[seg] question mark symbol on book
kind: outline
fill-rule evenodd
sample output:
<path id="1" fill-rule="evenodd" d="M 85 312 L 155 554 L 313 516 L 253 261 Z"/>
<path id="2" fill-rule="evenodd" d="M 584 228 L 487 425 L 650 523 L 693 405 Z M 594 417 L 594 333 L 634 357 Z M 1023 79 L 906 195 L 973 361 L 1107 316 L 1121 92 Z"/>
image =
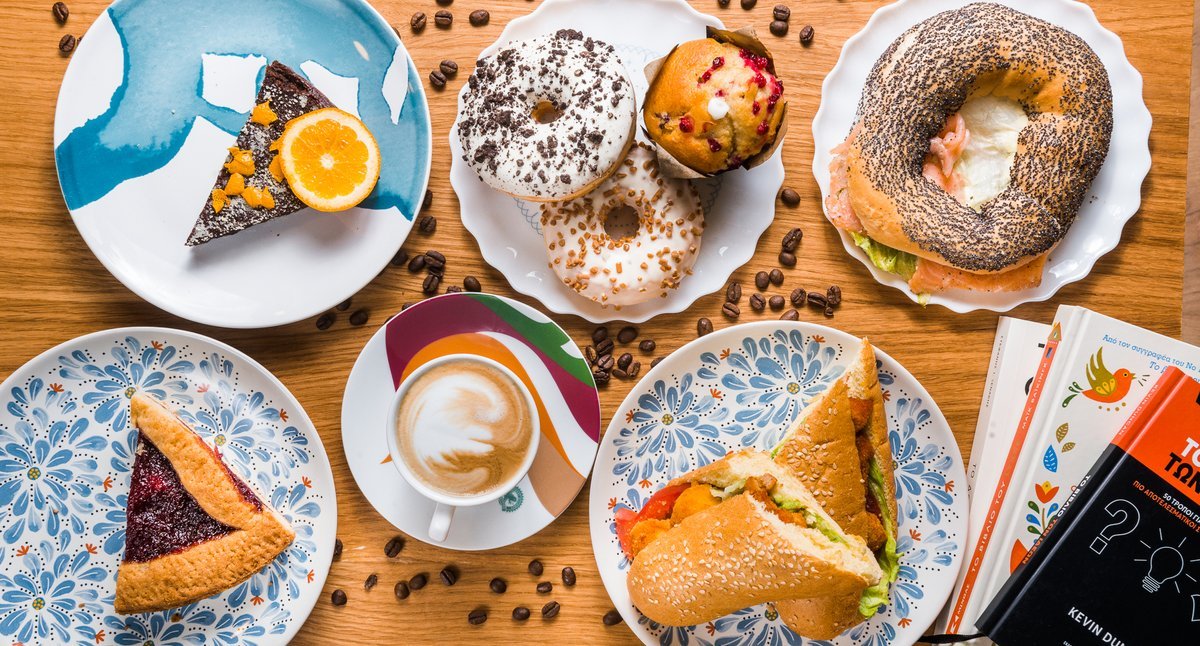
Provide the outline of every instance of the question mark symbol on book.
<path id="1" fill-rule="evenodd" d="M 1129 534 L 1137 527 L 1140 521 L 1140 514 L 1137 507 L 1127 500 L 1123 499 L 1116 499 L 1109 502 L 1103 509 L 1115 520 L 1101 529 L 1098 535 L 1091 543 L 1091 550 L 1097 554 L 1101 554 L 1110 541 L 1117 537 Z"/>

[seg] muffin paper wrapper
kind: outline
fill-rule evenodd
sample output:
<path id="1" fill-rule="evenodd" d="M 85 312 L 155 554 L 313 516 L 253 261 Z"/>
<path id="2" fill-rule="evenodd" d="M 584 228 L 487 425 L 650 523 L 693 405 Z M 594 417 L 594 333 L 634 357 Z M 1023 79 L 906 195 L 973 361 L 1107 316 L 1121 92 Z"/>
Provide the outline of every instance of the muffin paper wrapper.
<path id="1" fill-rule="evenodd" d="M 706 30 L 706 36 L 719 42 L 732 44 L 768 59 L 770 70 L 774 74 L 774 63 L 771 54 L 758 38 L 753 27 L 747 26 L 735 31 L 720 29 L 709 26 Z M 660 172 L 668 178 L 697 179 L 712 177 L 726 171 L 719 171 L 715 173 L 701 173 L 682 163 L 668 151 L 650 138 L 646 133 L 655 149 Z M 741 167 L 750 169 L 767 162 L 782 143 L 788 127 L 788 118 L 787 103 L 786 99 L 781 102 L 782 117 L 774 140 L 760 152 L 744 161 Z M 649 84 L 647 94 L 652 89 L 665 62 L 674 52 L 678 45 L 664 56 L 648 63 L 643 70 Z M 638 119 L 645 118 L 639 114 Z"/>

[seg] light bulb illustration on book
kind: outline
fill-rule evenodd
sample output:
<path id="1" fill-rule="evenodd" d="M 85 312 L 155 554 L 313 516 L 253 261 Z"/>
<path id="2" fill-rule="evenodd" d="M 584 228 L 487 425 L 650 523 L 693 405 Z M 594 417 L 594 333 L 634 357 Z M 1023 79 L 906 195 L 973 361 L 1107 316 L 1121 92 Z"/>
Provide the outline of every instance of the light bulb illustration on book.
<path id="1" fill-rule="evenodd" d="M 1144 541 L 1138 541 L 1151 551 L 1147 558 L 1137 558 L 1133 561 L 1148 563 L 1148 570 L 1142 581 L 1142 587 L 1148 592 L 1153 593 L 1158 592 L 1161 587 L 1169 583 L 1173 586 L 1176 592 L 1180 593 L 1179 579 L 1185 578 L 1195 583 L 1196 579 L 1185 571 L 1186 564 L 1200 562 L 1200 558 L 1187 560 L 1180 550 L 1186 540 L 1186 536 L 1175 546 L 1164 544 L 1154 547 Z M 1161 528 L 1158 533 L 1160 541 L 1164 541 Z"/>

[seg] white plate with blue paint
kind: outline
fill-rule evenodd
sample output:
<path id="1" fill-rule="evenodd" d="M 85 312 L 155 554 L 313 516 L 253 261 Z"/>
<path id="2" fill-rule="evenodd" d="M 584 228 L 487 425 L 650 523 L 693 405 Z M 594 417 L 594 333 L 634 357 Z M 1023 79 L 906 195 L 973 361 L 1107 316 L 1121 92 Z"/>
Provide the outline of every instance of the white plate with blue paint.
<path id="1" fill-rule="evenodd" d="M 312 422 L 290 392 L 260 364 L 232 347 L 197 334 L 162 328 L 123 328 L 85 335 L 41 353 L 0 384 L 0 600 L 0 642 L 31 644 L 285 644 L 297 633 L 319 597 L 333 557 L 337 517 L 334 483 L 329 460 Z M 126 503 L 137 435 L 129 421 L 129 397 L 138 389 L 165 401 L 223 456 L 224 462 L 289 521 L 297 536 L 288 549 L 248 580 L 220 594 L 176 609 L 123 616 L 113 610 L 117 568 L 124 551 Z"/>
<path id="2" fill-rule="evenodd" d="M 890 589 L 889 601 L 875 616 L 828 641 L 807 640 L 785 627 L 772 602 L 746 608 L 704 624 L 682 627 L 663 626 L 644 617 L 630 601 L 626 580 L 630 564 L 616 537 L 614 514 L 619 507 L 640 510 L 650 496 L 672 479 L 742 448 L 772 449 L 805 406 L 842 376 L 861 346 L 858 338 L 833 328 L 802 322 L 759 322 L 734 326 L 695 340 L 676 351 L 642 377 L 615 412 L 600 445 L 590 485 L 589 520 L 593 548 L 602 580 L 613 602 L 635 634 L 646 644 L 685 645 L 907 646 L 913 644 L 933 622 L 949 596 L 963 559 L 968 503 L 962 457 L 950 426 L 926 389 L 901 365 L 877 347 L 877 364 L 888 420 L 899 520 L 896 545 L 900 556 L 899 578 Z"/>
<path id="3" fill-rule="evenodd" d="M 117 0 L 88 29 L 65 74 L 58 99 L 54 128 L 55 158 L 64 199 L 78 230 L 98 259 L 127 287 L 164 310 L 199 323 L 238 328 L 258 328 L 291 323 L 319 313 L 357 292 L 383 269 L 409 234 L 428 182 L 431 147 L 429 113 L 417 71 L 395 32 L 373 8 L 362 0 L 209 0 L 201 3 L 164 0 Z M 305 75 L 339 107 L 362 117 L 379 143 L 383 167 L 377 188 L 360 207 L 332 215 L 307 209 L 189 249 L 184 242 L 252 105 L 266 64 L 276 59 Z"/>

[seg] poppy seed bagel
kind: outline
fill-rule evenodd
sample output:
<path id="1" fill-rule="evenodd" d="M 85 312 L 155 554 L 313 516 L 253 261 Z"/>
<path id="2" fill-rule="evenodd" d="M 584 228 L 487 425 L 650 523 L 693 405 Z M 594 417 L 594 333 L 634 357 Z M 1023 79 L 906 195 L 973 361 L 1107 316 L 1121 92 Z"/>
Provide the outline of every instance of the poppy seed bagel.
<path id="1" fill-rule="evenodd" d="M 1057 26 L 995 3 L 979 3 L 937 14 L 905 31 L 882 55 L 868 76 L 847 148 L 849 200 L 869 236 L 886 245 L 973 273 L 998 272 L 1018 267 L 1048 252 L 1064 237 L 1106 156 L 1112 131 L 1112 92 L 1104 64 L 1081 38 Z M 989 95 L 1010 99 L 1021 106 L 1030 120 L 1020 133 L 1007 188 L 976 212 L 922 175 L 922 164 L 934 138 L 948 118 L 969 99 Z"/>

